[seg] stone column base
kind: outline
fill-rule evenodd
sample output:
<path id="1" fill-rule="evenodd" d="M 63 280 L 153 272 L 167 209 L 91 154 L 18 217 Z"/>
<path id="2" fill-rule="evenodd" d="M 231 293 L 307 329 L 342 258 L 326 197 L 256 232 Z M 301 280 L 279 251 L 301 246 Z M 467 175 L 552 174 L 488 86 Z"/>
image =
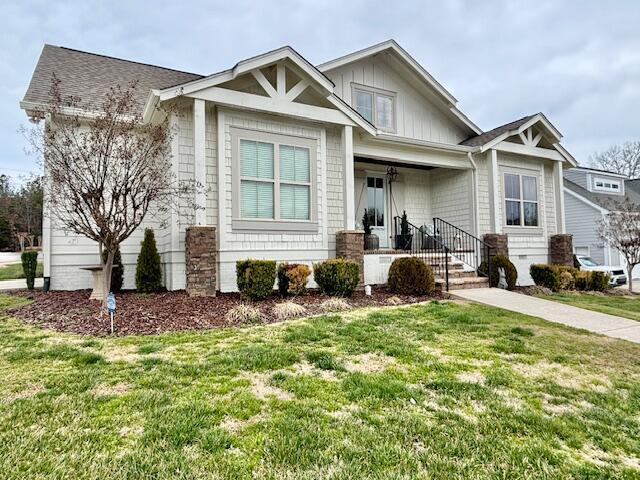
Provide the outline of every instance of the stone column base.
<path id="1" fill-rule="evenodd" d="M 554 264 L 573 265 L 573 258 L 572 235 L 568 234 L 557 234 L 549 236 L 549 263 Z"/>
<path id="2" fill-rule="evenodd" d="M 508 243 L 508 238 L 506 234 L 492 233 L 488 233 L 483 236 L 483 241 L 488 245 L 493 248 L 493 253 L 496 255 L 500 255 L 509 256 Z"/>
<path id="3" fill-rule="evenodd" d="M 364 231 L 358 230 L 344 230 L 336 232 L 336 257 L 356 261 L 359 266 L 359 282 L 361 286 L 364 282 Z"/>
<path id="4" fill-rule="evenodd" d="M 186 273 L 186 290 L 189 296 L 216 296 L 217 261 L 217 252 L 216 231 L 216 227 L 208 227 L 194 226 L 187 228 L 186 233 L 185 251 Z"/>

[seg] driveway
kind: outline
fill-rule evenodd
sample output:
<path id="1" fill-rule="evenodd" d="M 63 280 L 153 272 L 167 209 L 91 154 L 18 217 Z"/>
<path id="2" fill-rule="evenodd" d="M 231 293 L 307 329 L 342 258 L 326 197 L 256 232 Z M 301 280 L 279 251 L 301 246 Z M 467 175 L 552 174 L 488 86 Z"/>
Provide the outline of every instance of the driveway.
<path id="1" fill-rule="evenodd" d="M 605 335 L 610 337 L 628 340 L 640 344 L 640 322 L 624 318 L 588 310 L 552 301 L 525 295 L 496 288 L 481 288 L 477 289 L 456 290 L 450 293 L 455 297 L 541 318 L 553 322 Z"/>
<path id="2" fill-rule="evenodd" d="M 21 252 L 0 252 L 0 267 L 11 264 L 20 263 L 21 261 Z M 42 252 L 38 252 L 38 262 L 42 262 L 43 258 L 42 256 Z"/>
<path id="3" fill-rule="evenodd" d="M 8 280 L 0 281 L 0 291 L 4 291 L 22 289 L 26 289 L 27 287 L 25 279 L 16 279 L 14 280 Z M 43 284 L 43 278 L 36 278 L 34 284 L 36 288 L 42 288 Z"/>

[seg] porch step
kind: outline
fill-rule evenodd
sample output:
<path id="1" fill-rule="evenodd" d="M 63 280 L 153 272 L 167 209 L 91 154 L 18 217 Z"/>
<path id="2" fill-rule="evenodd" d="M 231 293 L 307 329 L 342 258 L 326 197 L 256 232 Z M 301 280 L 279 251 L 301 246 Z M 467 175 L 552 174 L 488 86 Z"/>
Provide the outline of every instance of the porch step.
<path id="1" fill-rule="evenodd" d="M 486 277 L 479 277 L 474 274 L 474 272 L 468 272 L 473 274 L 472 276 L 452 277 L 450 273 L 449 282 L 449 290 L 479 288 L 485 288 L 489 287 L 489 279 Z M 445 289 L 445 282 L 443 278 L 436 278 L 436 288 Z"/>

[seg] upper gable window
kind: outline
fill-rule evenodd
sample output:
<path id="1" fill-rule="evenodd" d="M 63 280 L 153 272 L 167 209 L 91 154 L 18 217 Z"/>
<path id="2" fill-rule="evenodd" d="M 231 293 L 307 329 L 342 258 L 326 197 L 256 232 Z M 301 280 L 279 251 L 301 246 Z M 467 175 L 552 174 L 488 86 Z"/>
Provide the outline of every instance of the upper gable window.
<path id="1" fill-rule="evenodd" d="M 353 91 L 354 107 L 366 120 L 375 125 L 379 129 L 392 132 L 395 131 L 395 93 L 383 91 L 360 86 L 354 86 Z"/>
<path id="2" fill-rule="evenodd" d="M 616 180 L 610 180 L 602 178 L 595 178 L 594 183 L 594 190 L 608 192 L 612 192 L 617 193 L 621 192 L 621 185 L 620 181 Z"/>

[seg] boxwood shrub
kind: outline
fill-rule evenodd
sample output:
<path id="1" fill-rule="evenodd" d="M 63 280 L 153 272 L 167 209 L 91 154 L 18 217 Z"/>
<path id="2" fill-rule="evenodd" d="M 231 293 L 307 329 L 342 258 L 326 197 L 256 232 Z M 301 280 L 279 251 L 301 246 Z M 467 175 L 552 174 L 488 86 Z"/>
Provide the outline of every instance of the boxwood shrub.
<path id="1" fill-rule="evenodd" d="M 499 268 L 504 268 L 507 285 L 507 289 L 511 290 L 515 289 L 518 276 L 517 269 L 507 256 L 503 255 L 496 255 L 491 258 L 491 267 L 490 286 L 494 288 L 498 286 L 499 280 Z M 488 272 L 486 262 L 482 262 L 479 269 L 484 272 Z"/>
<path id="2" fill-rule="evenodd" d="M 283 263 L 278 265 L 277 275 L 279 292 L 283 296 L 293 295 L 295 296 L 304 294 L 306 291 L 307 282 L 311 272 L 310 268 L 306 264 L 291 263 L 293 264 Z"/>
<path id="3" fill-rule="evenodd" d="M 357 262 L 340 258 L 336 258 L 313 264 L 313 271 L 314 279 L 323 293 L 332 296 L 351 296 L 358 284 L 359 280 L 359 266 Z"/>
<path id="4" fill-rule="evenodd" d="M 432 269 L 422 260 L 416 257 L 401 257 L 394 260 L 389 270 L 388 283 L 389 289 L 395 293 L 406 295 L 428 295 L 433 293 L 435 289 L 435 281 Z"/>
<path id="5" fill-rule="evenodd" d="M 37 260 L 38 252 L 35 250 L 26 249 L 28 250 L 23 251 L 21 255 L 21 261 L 24 275 L 26 279 L 27 287 L 30 291 L 34 289 L 34 284 L 36 275 L 37 267 Z"/>
<path id="6" fill-rule="evenodd" d="M 276 275 L 276 261 L 264 260 L 247 259 L 238 261 L 236 263 L 237 286 L 243 297 L 253 300 L 259 300 L 267 298 L 273 291 Z"/>
<path id="7" fill-rule="evenodd" d="M 530 275 L 536 285 L 548 288 L 554 292 L 559 291 L 561 286 L 560 279 L 560 272 L 555 266 L 546 264 L 532 264 L 530 267 Z"/>
<path id="8" fill-rule="evenodd" d="M 561 290 L 577 288 L 579 289 L 580 279 L 578 279 L 578 271 L 574 266 L 567 265 L 534 264 L 530 266 L 530 274 L 536 285 L 545 287 L 555 292 Z M 590 276 L 584 276 L 583 280 L 590 285 Z"/>
<path id="9" fill-rule="evenodd" d="M 605 291 L 609 288 L 609 284 L 610 276 L 605 272 L 595 271 L 591 272 L 591 290 L 600 292 Z"/>

